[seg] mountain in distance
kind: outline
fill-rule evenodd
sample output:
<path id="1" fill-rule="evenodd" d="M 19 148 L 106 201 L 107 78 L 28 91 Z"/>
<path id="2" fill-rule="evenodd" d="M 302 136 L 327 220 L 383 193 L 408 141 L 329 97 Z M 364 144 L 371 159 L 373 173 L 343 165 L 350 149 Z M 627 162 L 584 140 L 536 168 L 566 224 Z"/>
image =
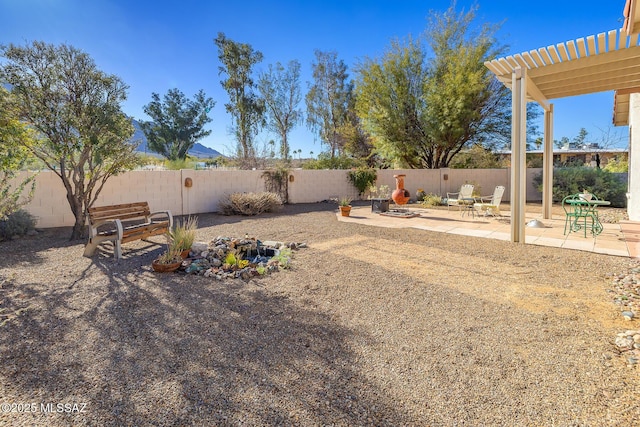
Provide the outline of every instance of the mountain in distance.
<path id="1" fill-rule="evenodd" d="M 135 131 L 130 141 L 132 142 L 141 141 L 136 150 L 135 151 L 149 155 L 158 156 L 158 154 L 148 149 L 147 142 L 148 142 L 146 137 L 140 126 L 140 124 L 136 119 L 132 119 Z M 205 146 L 199 143 L 195 143 L 193 147 L 188 152 L 189 155 L 199 158 L 213 158 L 223 155 L 216 150 Z"/>

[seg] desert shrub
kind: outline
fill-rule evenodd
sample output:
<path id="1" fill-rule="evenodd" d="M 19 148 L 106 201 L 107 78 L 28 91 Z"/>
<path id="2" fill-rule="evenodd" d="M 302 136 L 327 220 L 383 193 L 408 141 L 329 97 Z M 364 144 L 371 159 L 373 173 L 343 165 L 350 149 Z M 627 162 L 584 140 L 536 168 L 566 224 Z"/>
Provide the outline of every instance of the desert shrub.
<path id="1" fill-rule="evenodd" d="M 613 207 L 624 207 L 626 202 L 626 194 L 627 187 L 626 182 L 622 182 L 616 175 L 601 169 L 589 167 L 564 167 L 554 169 L 553 176 L 553 201 L 560 202 L 566 196 L 579 193 L 585 190 L 595 195 L 600 199 L 606 200 L 610 201 Z M 542 191 L 542 172 L 534 177 L 533 181 L 539 191 Z"/>
<path id="2" fill-rule="evenodd" d="M 190 216 L 186 219 L 176 221 L 175 227 L 167 232 L 167 237 L 171 247 L 176 250 L 181 251 L 191 249 L 195 239 L 197 226 L 197 218 Z"/>
<path id="3" fill-rule="evenodd" d="M 616 173 L 623 173 L 628 172 L 628 160 L 626 155 L 618 159 L 610 159 L 607 164 L 603 169 L 609 172 Z"/>
<path id="4" fill-rule="evenodd" d="M 247 193 L 233 193 L 222 199 L 219 205 L 220 211 L 225 215 L 258 215 L 262 213 L 276 211 L 281 207 L 282 203 L 281 199 L 276 193 L 270 192 L 264 192 L 256 193 L 251 192 Z"/>
<path id="5" fill-rule="evenodd" d="M 0 220 L 0 240 L 7 240 L 17 236 L 23 236 L 35 229 L 36 219 L 28 212 L 22 209 L 20 209 L 8 215 L 5 220 Z"/>
<path id="6" fill-rule="evenodd" d="M 424 196 L 421 201 L 422 206 L 427 207 L 429 207 L 438 206 L 442 204 L 442 200 L 441 196 L 433 194 L 434 193 L 429 193 Z"/>
<path id="7" fill-rule="evenodd" d="M 376 181 L 377 177 L 377 173 L 375 169 L 371 168 L 363 167 L 359 167 L 359 168 L 348 171 L 348 178 L 351 183 L 358 189 L 360 195 L 364 194 L 365 190 L 372 186 Z"/>

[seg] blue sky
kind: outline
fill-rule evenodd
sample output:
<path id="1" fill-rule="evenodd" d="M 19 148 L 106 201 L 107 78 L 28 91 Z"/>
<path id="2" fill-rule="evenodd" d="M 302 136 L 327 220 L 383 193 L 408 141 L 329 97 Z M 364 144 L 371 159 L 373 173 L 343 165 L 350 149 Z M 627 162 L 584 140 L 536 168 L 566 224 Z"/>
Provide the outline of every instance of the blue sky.
<path id="1" fill-rule="evenodd" d="M 150 103 L 152 91 L 164 95 L 170 88 L 177 88 L 191 98 L 200 88 L 216 101 L 208 127 L 213 133 L 200 142 L 225 154 L 232 153 L 234 143 L 228 131 L 231 120 L 223 106 L 229 99 L 219 83 L 217 50 L 213 41 L 219 31 L 234 41 L 248 43 L 263 53 L 264 59 L 255 71 L 265 70 L 267 65 L 297 59 L 302 65 L 302 90 L 304 94 L 311 79 L 311 64 L 314 59 L 314 50 L 334 51 L 352 70 L 360 59 L 380 57 L 392 39 L 418 35 L 425 31 L 429 10 L 443 11 L 449 7 L 450 1 L 378 0 L 291 0 L 287 1 L 243 0 L 234 1 L 202 0 L 163 1 L 91 0 L 0 0 L 0 43 L 24 44 L 36 40 L 57 44 L 66 43 L 83 50 L 92 56 L 101 70 L 120 76 L 130 87 L 128 99 L 123 106 L 125 113 L 142 120 L 150 119 L 143 112 L 143 105 Z M 458 0 L 457 10 L 478 4 L 477 22 L 503 23 L 497 35 L 499 42 L 508 46 L 508 55 L 622 27 L 624 0 L 579 2 L 540 0 L 533 2 L 490 0 L 465 1 Z M 555 121 L 554 138 L 575 137 L 583 126 L 589 133 L 588 140 L 599 142 L 607 132 L 613 134 L 618 146 L 626 147 L 626 128 L 612 127 L 613 91 L 598 94 L 554 100 Z M 302 158 L 325 150 L 316 137 L 302 123 L 291 135 L 291 150 L 302 149 Z M 257 145 L 263 145 L 275 135 L 261 134 L 257 139 Z"/>

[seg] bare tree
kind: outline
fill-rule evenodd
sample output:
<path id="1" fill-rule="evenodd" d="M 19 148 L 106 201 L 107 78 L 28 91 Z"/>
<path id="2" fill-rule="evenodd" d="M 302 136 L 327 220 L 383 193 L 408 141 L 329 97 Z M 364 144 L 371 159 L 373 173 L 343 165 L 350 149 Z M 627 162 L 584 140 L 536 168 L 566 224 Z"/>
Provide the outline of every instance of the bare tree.
<path id="1" fill-rule="evenodd" d="M 275 66 L 269 65 L 267 72 L 259 75 L 258 88 L 261 93 L 265 103 L 267 119 L 267 128 L 280 136 L 280 154 L 282 159 L 289 160 L 289 145 L 288 136 L 291 131 L 302 119 L 302 111 L 298 107 L 301 100 L 300 83 L 300 63 L 295 60 L 289 62 L 286 68 L 278 62 Z"/>

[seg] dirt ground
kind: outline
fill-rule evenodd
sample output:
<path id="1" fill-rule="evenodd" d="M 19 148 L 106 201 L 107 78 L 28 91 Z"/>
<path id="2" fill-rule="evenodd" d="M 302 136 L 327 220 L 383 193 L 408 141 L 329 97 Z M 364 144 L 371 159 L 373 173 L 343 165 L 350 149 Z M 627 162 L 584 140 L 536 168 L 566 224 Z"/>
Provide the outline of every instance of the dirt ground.
<path id="1" fill-rule="evenodd" d="M 0 329 L 0 425 L 354 425 L 629 426 L 640 420 L 640 371 L 619 355 L 613 342 L 618 332 L 640 327 L 636 319 L 625 322 L 610 293 L 612 278 L 638 265 L 633 259 L 410 229 L 379 228 L 336 221 L 335 204 L 287 205 L 282 212 L 254 217 L 199 215 L 198 241 L 209 241 L 217 236 L 253 236 L 263 240 L 306 243 L 309 247 L 295 251 L 291 268 L 248 281 L 222 281 L 181 273 L 162 274 L 151 271 L 150 262 L 163 250 L 161 237 L 124 245 L 124 258 L 116 262 L 107 246 L 91 258 L 82 257 L 84 242 L 68 242 L 69 229 L 51 229 L 24 239 L 0 243 L 0 313 L 4 322 Z M 84 405 L 82 412 L 64 411 L 66 403 Z M 62 411 L 45 411 L 63 403 Z M 36 410 L 24 410 L 32 402 Z"/>

